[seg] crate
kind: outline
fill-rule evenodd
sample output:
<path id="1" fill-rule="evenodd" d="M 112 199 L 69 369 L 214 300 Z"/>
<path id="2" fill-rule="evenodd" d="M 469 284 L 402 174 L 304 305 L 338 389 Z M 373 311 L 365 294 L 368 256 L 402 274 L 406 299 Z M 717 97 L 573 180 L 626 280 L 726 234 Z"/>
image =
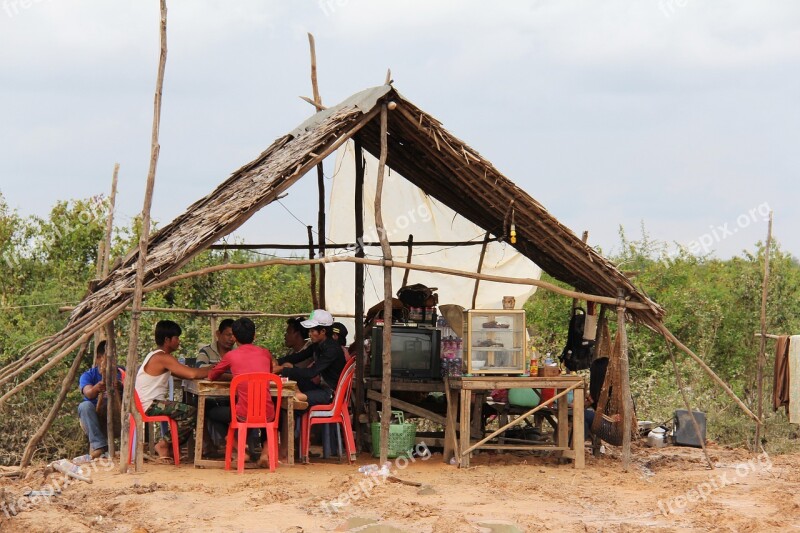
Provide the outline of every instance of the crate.
<path id="1" fill-rule="evenodd" d="M 392 411 L 392 422 L 389 426 L 388 457 L 393 458 L 402 456 L 408 457 L 415 446 L 416 442 L 416 425 L 412 423 L 405 423 L 404 416 L 402 411 Z M 380 422 L 375 422 L 371 424 L 372 445 L 373 457 L 379 457 L 381 444 L 380 435 Z"/>

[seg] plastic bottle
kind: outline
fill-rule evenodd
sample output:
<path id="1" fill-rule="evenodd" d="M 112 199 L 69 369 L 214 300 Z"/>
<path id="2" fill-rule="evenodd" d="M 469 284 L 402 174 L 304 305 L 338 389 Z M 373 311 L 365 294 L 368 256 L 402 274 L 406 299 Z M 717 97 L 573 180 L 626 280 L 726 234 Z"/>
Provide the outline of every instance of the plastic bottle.
<path id="1" fill-rule="evenodd" d="M 368 464 L 370 465 L 365 465 L 358 468 L 359 473 L 366 473 L 375 472 L 379 470 L 380 469 L 378 465 L 376 464 Z"/>
<path id="2" fill-rule="evenodd" d="M 538 376 L 538 354 L 535 348 L 532 344 L 530 350 L 530 373 L 529 371 L 530 376 Z"/>
<path id="3" fill-rule="evenodd" d="M 93 460 L 92 459 L 91 455 L 87 454 L 81 456 L 73 458 L 72 463 L 75 465 L 79 465 L 89 463 Z"/>

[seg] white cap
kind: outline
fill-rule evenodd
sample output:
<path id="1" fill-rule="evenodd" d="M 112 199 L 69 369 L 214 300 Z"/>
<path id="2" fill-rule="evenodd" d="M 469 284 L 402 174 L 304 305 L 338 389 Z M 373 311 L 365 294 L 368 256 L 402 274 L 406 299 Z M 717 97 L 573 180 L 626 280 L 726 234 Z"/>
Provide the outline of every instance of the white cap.
<path id="1" fill-rule="evenodd" d="M 331 326 L 333 323 L 333 316 L 328 311 L 321 309 L 316 309 L 310 314 L 309 319 L 300 323 L 303 327 L 308 329 L 321 326 Z"/>

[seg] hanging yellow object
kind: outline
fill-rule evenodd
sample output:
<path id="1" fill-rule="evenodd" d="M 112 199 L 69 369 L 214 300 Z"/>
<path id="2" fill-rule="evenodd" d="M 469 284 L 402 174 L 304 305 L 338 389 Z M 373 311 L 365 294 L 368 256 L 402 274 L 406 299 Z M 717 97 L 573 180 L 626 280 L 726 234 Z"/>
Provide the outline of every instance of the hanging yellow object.
<path id="1" fill-rule="evenodd" d="M 510 230 L 510 240 L 511 244 L 515 244 L 516 242 L 516 232 L 515 225 L 511 223 Z"/>

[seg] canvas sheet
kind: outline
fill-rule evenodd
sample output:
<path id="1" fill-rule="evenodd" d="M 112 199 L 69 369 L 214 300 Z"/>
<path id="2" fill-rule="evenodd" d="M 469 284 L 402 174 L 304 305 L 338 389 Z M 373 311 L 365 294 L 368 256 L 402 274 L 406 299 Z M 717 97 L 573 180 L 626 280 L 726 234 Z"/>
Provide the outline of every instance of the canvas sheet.
<path id="1" fill-rule="evenodd" d="M 406 241 L 410 233 L 415 241 L 475 241 L 477 245 L 461 247 L 438 246 L 430 247 L 414 247 L 411 262 L 418 265 L 436 266 L 476 272 L 485 231 L 431 197 L 397 173 L 388 169 L 384 180 L 382 217 L 389 241 Z M 355 238 L 355 162 L 353 141 L 348 141 L 337 153 L 330 196 L 328 243 L 353 243 Z M 503 276 L 538 279 L 541 275 L 541 268 L 506 243 L 491 242 L 487 248 L 481 273 Z M 355 264 L 330 262 L 326 264 L 326 301 L 329 308 L 341 313 L 355 313 Z M 410 271 L 407 284 L 419 283 L 438 288 L 439 304 L 457 304 L 467 309 L 471 308 L 475 279 L 418 271 Z M 518 310 L 534 292 L 536 287 L 480 281 L 475 308 L 502 309 L 502 296 L 514 296 Z M 374 213 L 378 160 L 366 153 L 364 193 L 364 242 L 378 242 Z M 381 267 L 366 266 L 364 283 L 365 307 L 369 308 L 383 299 L 383 275 Z M 405 270 L 393 269 L 392 284 L 393 297 L 401 285 Z M 392 247 L 393 260 L 405 262 L 407 258 L 407 246 Z M 329 249 L 325 256 L 335 260 L 336 256 L 354 255 L 353 250 Z M 366 258 L 380 259 L 382 254 L 379 246 L 365 247 Z M 348 328 L 354 323 L 351 319 L 344 322 Z"/>

